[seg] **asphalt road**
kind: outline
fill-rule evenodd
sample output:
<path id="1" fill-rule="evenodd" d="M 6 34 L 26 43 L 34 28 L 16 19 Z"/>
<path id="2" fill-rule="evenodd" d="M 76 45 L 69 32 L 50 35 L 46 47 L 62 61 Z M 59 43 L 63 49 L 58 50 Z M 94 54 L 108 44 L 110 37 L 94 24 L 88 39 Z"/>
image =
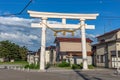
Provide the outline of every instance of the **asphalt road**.
<path id="1" fill-rule="evenodd" d="M 0 69 L 0 80 L 120 80 L 120 75 L 118 75 L 114 74 L 115 71 L 110 69 L 106 69 L 94 70 L 81 71 L 67 70 L 48 70 L 47 72 L 43 72 L 39 71 L 41 72 L 31 71 L 30 72 L 28 71 L 12 70 L 4 69 Z"/>

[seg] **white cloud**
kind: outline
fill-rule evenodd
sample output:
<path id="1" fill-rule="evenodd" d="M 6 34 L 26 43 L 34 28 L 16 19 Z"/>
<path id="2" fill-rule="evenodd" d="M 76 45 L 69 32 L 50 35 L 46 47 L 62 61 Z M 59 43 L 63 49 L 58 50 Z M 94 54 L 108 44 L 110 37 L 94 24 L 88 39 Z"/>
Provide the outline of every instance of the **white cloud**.
<path id="1" fill-rule="evenodd" d="M 6 26 L 13 26 L 26 27 L 30 27 L 30 23 L 34 20 L 32 19 L 27 19 L 16 17 L 0 17 L 0 24 Z"/>
<path id="2" fill-rule="evenodd" d="M 1 32 L 0 35 L 1 40 L 8 40 L 13 41 L 17 43 L 24 43 L 22 44 L 26 43 L 24 44 L 30 44 L 28 45 L 35 44 L 31 41 L 34 40 L 38 41 L 40 39 L 35 35 L 26 35 L 22 33 L 16 32 L 18 33 L 5 33 Z"/>
<path id="3" fill-rule="evenodd" d="M 30 23 L 33 22 L 38 22 L 38 23 L 42 20 L 38 19 L 28 19 L 16 17 L 0 17 L 0 24 L 3 25 L 9 26 L 13 26 L 26 27 L 30 27 Z M 58 24 L 62 22 L 54 21 L 48 21 L 48 23 L 54 24 L 54 23 Z"/>

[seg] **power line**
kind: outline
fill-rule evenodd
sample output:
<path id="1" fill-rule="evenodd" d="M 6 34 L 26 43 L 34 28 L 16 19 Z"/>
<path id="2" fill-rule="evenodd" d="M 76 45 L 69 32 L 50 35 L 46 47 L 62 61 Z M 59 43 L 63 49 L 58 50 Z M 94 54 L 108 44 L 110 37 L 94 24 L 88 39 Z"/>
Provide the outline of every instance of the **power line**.
<path id="1" fill-rule="evenodd" d="M 1 15 L 0 16 L 8 16 L 17 15 L 21 15 L 24 11 L 30 4 L 32 1 L 33 0 L 30 0 L 26 5 L 20 12 L 11 14 Z"/>
<path id="2" fill-rule="evenodd" d="M 33 0 L 30 0 L 28 3 L 18 14 L 22 14 L 23 11 L 29 6 L 32 1 Z"/>

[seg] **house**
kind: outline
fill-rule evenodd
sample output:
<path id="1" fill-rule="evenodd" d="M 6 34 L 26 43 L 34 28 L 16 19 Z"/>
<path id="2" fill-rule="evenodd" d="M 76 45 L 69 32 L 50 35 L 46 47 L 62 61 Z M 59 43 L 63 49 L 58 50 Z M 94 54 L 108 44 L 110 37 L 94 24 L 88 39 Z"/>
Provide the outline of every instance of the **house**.
<path id="1" fill-rule="evenodd" d="M 30 64 L 35 64 L 33 63 L 38 64 L 39 58 L 36 52 L 32 51 L 28 51 L 27 56 L 27 62 Z"/>
<path id="2" fill-rule="evenodd" d="M 70 38 L 60 37 L 56 37 L 54 42 L 56 43 L 56 50 L 57 62 L 63 61 L 64 60 L 71 63 L 72 64 L 78 64 L 82 63 L 82 55 L 81 42 L 81 38 Z M 91 43 L 93 41 L 88 38 L 86 38 L 87 55 L 88 63 L 88 64 L 92 64 L 92 58 Z"/>
<path id="3" fill-rule="evenodd" d="M 50 63 L 51 64 L 55 64 L 56 60 L 56 47 L 54 46 L 48 46 L 47 48 L 46 46 L 45 55 L 45 64 Z M 37 55 L 39 55 L 41 51 L 40 48 L 37 53 Z"/>
<path id="4" fill-rule="evenodd" d="M 45 54 L 45 64 L 50 63 L 51 64 L 55 64 L 56 60 L 56 55 L 55 46 L 48 46 L 50 47 L 46 47 Z M 40 52 L 41 50 L 39 48 L 37 52 L 30 52 L 29 50 L 27 57 L 27 62 L 29 62 L 29 64 L 38 64 L 40 60 L 39 55 L 40 57 Z"/>
<path id="5" fill-rule="evenodd" d="M 54 46 L 48 46 L 50 47 L 46 47 L 45 56 L 45 63 L 48 64 L 46 63 L 55 64 L 56 62 L 56 47 Z"/>
<path id="6" fill-rule="evenodd" d="M 111 31 L 97 37 L 98 43 L 93 45 L 94 54 L 95 60 L 94 58 L 94 63 L 96 66 L 110 68 L 116 68 L 117 66 L 117 57 L 116 57 L 118 54 L 119 63 L 118 61 L 118 66 L 120 66 L 120 29 L 116 29 L 116 30 Z"/>

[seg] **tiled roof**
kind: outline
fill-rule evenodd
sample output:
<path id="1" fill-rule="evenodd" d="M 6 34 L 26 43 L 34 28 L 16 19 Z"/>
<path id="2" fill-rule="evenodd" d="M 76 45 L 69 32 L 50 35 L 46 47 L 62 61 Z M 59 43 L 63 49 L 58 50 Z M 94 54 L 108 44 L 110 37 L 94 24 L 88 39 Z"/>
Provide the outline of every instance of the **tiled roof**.
<path id="1" fill-rule="evenodd" d="M 81 38 L 70 38 L 60 37 L 56 37 L 55 41 L 54 42 L 58 41 L 59 42 L 81 42 Z M 91 43 L 93 41 L 88 38 L 86 38 L 86 42 L 90 42 Z"/>
<path id="2" fill-rule="evenodd" d="M 98 38 L 103 36 L 112 34 L 117 32 L 120 31 L 120 27 L 119 29 L 114 30 L 106 33 L 102 35 L 96 37 Z"/>
<path id="3" fill-rule="evenodd" d="M 120 42 L 120 37 L 119 39 L 108 41 L 104 42 L 100 42 L 93 45 L 94 46 L 104 44 L 114 42 Z"/>

